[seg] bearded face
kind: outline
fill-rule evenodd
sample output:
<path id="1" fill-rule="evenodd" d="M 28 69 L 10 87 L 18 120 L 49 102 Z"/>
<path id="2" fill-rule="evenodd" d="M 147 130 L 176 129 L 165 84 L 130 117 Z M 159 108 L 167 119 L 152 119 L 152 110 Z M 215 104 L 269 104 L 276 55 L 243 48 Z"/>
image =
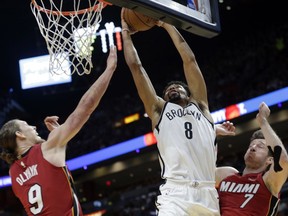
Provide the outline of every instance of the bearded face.
<path id="1" fill-rule="evenodd" d="M 168 96 L 168 101 L 170 102 L 174 102 L 174 103 L 180 100 L 181 100 L 181 96 L 179 92 L 173 90 L 169 92 L 167 96 Z"/>
<path id="2" fill-rule="evenodd" d="M 183 86 L 177 84 L 173 84 L 167 88 L 164 96 L 164 100 L 167 101 L 174 103 L 176 103 L 180 101 L 188 98 L 187 93 Z"/>

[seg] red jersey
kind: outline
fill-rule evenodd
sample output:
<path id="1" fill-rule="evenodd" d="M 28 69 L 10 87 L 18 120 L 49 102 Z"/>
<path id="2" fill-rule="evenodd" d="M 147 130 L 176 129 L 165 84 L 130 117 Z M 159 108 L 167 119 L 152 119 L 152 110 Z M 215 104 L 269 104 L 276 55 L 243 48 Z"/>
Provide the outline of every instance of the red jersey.
<path id="1" fill-rule="evenodd" d="M 73 190 L 73 180 L 70 173 L 66 167 L 56 167 L 44 159 L 41 148 L 41 144 L 37 144 L 31 148 L 23 157 L 12 164 L 10 168 L 10 174 L 12 182 L 12 188 L 15 194 L 20 200 L 25 209 L 26 213 L 29 215 L 70 216 L 78 216 L 83 215 L 79 202 Z"/>
<path id="2" fill-rule="evenodd" d="M 218 189 L 220 204 L 221 215 L 224 216 L 272 216 L 276 215 L 279 201 L 280 201 L 278 197 L 273 196 L 266 186 L 264 182 L 262 177 L 263 173 L 258 173 L 248 174 L 243 176 L 239 173 L 234 175 L 229 176 L 221 181 Z"/>

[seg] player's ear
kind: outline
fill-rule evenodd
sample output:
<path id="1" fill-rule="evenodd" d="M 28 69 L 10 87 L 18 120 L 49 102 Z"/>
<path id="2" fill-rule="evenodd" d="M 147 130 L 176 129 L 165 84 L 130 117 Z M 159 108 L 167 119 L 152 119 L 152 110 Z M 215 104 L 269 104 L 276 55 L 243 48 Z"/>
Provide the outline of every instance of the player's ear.
<path id="1" fill-rule="evenodd" d="M 267 160 L 268 165 L 269 164 L 272 164 L 274 162 L 274 158 L 271 156 L 269 156 Z"/>
<path id="2" fill-rule="evenodd" d="M 15 134 L 17 138 L 25 138 L 25 136 L 22 132 L 18 131 L 16 131 Z"/>

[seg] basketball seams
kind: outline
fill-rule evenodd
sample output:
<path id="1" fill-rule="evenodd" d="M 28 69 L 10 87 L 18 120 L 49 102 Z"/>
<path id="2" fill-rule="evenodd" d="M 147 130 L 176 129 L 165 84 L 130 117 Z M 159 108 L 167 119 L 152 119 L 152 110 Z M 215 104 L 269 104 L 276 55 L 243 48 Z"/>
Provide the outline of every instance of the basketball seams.
<path id="1" fill-rule="evenodd" d="M 139 12 L 126 8 L 124 8 L 123 17 L 126 21 L 129 27 L 132 31 L 144 31 L 148 30 L 154 26 L 156 25 L 156 20 Z"/>
<path id="2" fill-rule="evenodd" d="M 124 12 L 124 16 L 127 23 L 131 29 L 133 31 L 137 30 L 135 29 L 134 28 L 131 21 L 132 21 L 130 16 L 129 15 L 129 10 L 125 9 Z"/>
<path id="3" fill-rule="evenodd" d="M 137 17 L 139 21 L 142 21 L 140 22 L 148 27 L 153 27 L 154 25 L 153 24 L 151 25 L 148 24 L 151 23 L 151 19 L 149 17 L 145 17 L 145 16 L 135 12 L 136 11 L 132 11 L 136 17 Z M 147 18 L 146 20 L 141 19 L 144 18 L 144 19 Z"/>

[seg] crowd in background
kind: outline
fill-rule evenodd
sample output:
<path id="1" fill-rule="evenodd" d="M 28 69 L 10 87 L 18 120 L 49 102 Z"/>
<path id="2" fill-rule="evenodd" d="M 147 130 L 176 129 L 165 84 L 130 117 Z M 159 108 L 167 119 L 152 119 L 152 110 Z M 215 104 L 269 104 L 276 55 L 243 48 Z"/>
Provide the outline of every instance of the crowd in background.
<path id="1" fill-rule="evenodd" d="M 257 31 L 257 34 L 247 35 L 247 38 L 243 38 L 235 41 L 232 47 L 221 47 L 217 53 L 210 58 L 202 62 L 200 66 L 204 75 L 207 84 L 209 99 L 210 110 L 214 111 L 233 104 L 288 86 L 288 78 L 287 74 L 288 68 L 288 25 L 280 26 L 271 26 L 270 31 L 263 29 L 264 32 Z M 144 108 L 138 96 L 130 92 L 120 98 L 119 97 L 108 100 L 103 101 L 102 107 L 110 107 L 100 112 L 96 112 L 94 117 L 92 117 L 88 126 L 92 130 L 84 130 L 81 141 L 92 143 L 87 149 L 88 152 L 103 148 L 144 134 L 151 131 L 148 119 L 141 117 L 140 121 L 121 127 L 115 127 L 115 123 L 124 117 L 136 113 L 145 114 Z M 82 144 L 80 149 L 73 148 L 73 151 L 69 152 L 68 158 L 79 155 L 79 151 L 83 151 Z M 177 73 L 172 74 L 170 72 L 168 80 L 178 80 Z M 93 126 L 97 132 L 92 134 L 88 131 L 93 131 Z M 99 122 L 101 122 L 101 127 L 97 127 Z"/>

